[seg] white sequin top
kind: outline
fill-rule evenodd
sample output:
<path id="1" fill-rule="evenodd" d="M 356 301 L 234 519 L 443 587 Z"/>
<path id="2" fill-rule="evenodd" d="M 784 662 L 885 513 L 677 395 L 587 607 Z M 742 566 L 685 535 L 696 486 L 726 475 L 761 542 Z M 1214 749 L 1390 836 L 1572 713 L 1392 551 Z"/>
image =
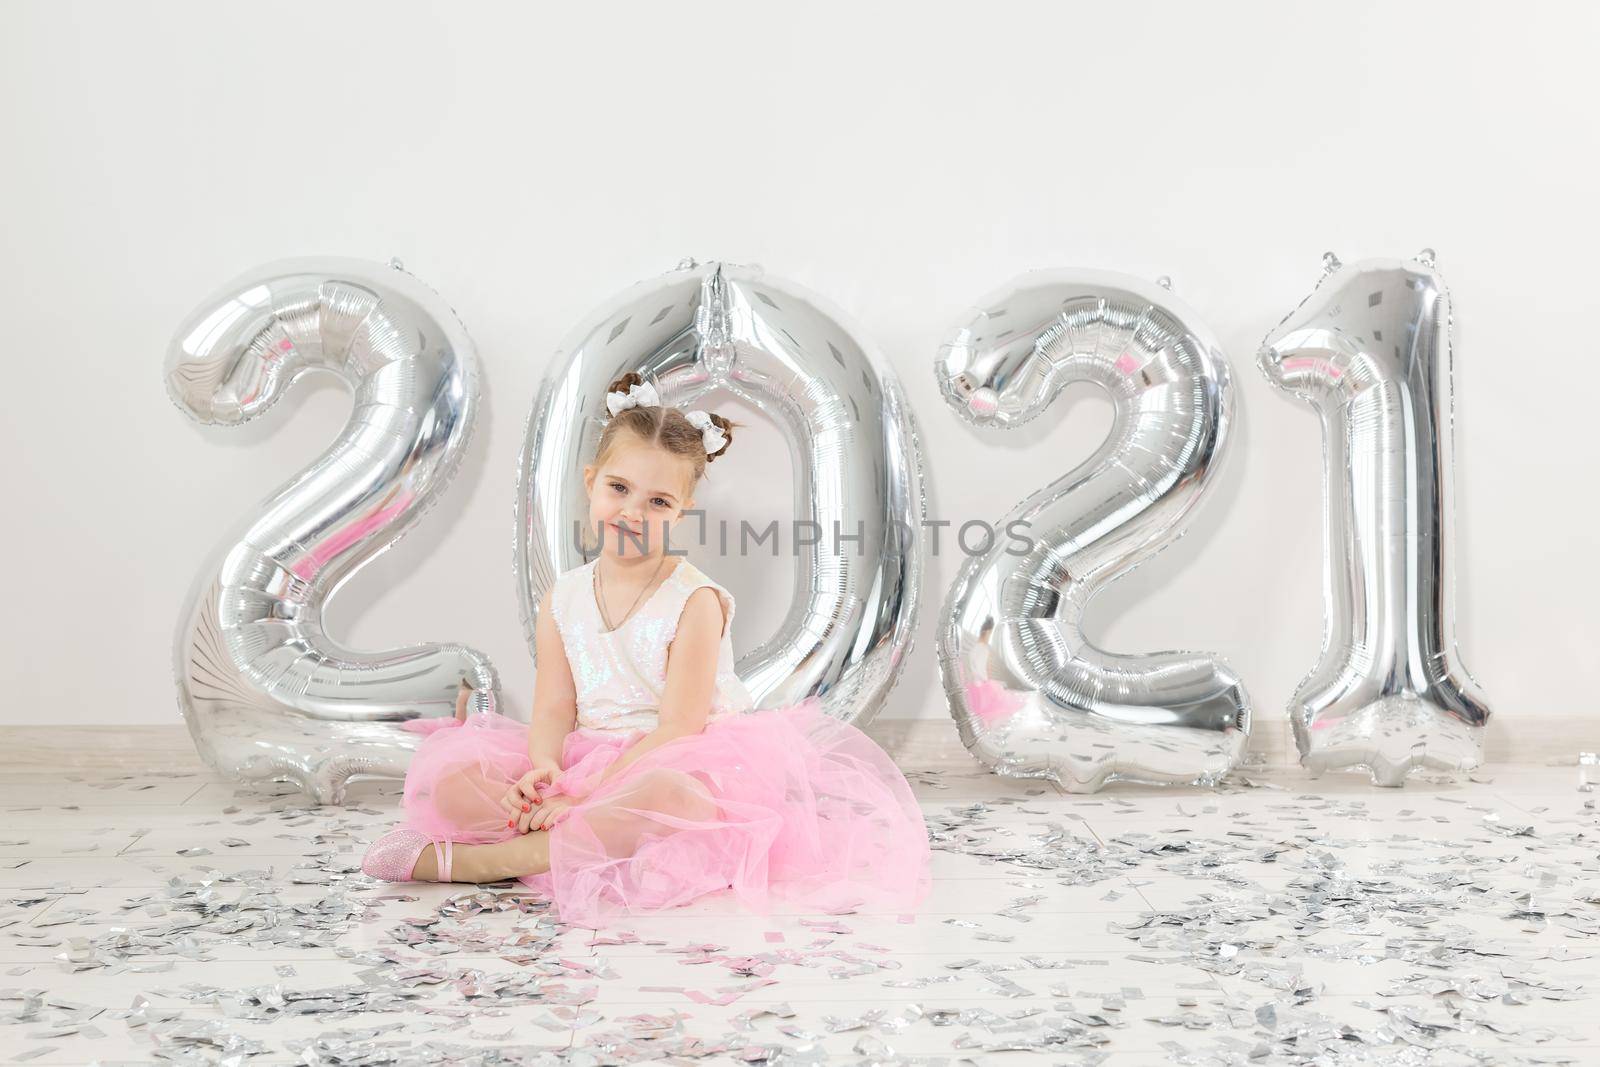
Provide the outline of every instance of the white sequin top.
<path id="1" fill-rule="evenodd" d="M 665 689 L 668 651 L 688 596 L 703 585 L 715 589 L 724 604 L 725 620 L 718 658 L 716 681 L 708 722 L 749 711 L 755 702 L 736 672 L 731 636 L 734 602 L 732 595 L 681 556 L 669 575 L 616 630 L 606 631 L 597 603 L 594 574 L 599 558 L 569 570 L 557 578 L 552 597 L 552 612 L 561 636 L 576 688 L 577 726 L 606 730 L 655 729 L 660 701 Z"/>

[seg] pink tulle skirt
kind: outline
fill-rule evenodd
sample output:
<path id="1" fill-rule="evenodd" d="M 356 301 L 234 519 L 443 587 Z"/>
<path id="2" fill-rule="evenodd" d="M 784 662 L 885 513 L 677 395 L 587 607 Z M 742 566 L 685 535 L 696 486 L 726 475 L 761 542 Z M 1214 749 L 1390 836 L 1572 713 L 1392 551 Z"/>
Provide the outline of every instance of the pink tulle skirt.
<path id="1" fill-rule="evenodd" d="M 595 929 L 612 918 L 673 907 L 728 889 L 750 910 L 769 915 L 773 896 L 830 914 L 862 908 L 914 912 L 931 888 L 929 839 L 921 811 L 905 778 L 884 751 L 858 728 L 822 713 L 814 700 L 713 721 L 700 732 L 658 746 L 597 787 L 598 776 L 647 730 L 622 732 L 577 728 L 565 740 L 556 792 L 581 797 L 549 830 L 551 868 L 519 880 L 551 901 L 561 921 Z M 527 725 L 493 712 L 472 714 L 464 724 L 453 718 L 412 721 L 407 727 L 425 733 L 406 776 L 403 805 L 407 824 L 430 837 L 474 844 L 506 841 L 521 832 L 509 827 L 502 797 L 529 768 Z"/>

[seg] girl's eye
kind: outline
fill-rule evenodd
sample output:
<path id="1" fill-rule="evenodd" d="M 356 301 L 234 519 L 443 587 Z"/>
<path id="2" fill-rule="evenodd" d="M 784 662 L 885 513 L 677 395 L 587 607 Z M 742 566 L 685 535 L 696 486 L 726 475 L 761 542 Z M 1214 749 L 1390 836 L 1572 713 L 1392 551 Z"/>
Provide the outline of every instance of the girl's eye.
<path id="1" fill-rule="evenodd" d="M 612 488 L 620 492 L 624 492 L 626 491 L 625 487 L 618 483 L 612 483 Z"/>
<path id="2" fill-rule="evenodd" d="M 656 497 L 653 502 L 658 506 L 664 508 L 671 506 L 662 498 Z"/>

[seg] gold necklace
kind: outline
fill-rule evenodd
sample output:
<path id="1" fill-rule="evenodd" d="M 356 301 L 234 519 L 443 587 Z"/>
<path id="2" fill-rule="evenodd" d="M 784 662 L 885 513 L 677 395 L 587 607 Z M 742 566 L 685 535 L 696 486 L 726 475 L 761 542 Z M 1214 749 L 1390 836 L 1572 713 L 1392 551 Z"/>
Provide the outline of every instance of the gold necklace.
<path id="1" fill-rule="evenodd" d="M 621 624 L 611 626 L 611 620 L 609 614 L 606 610 L 604 592 L 604 579 L 598 561 L 595 570 L 595 575 L 599 585 L 599 606 L 603 620 L 608 626 L 607 632 L 615 632 Z M 645 592 L 660 572 L 665 563 L 666 556 L 664 553 L 658 565 L 657 569 L 642 587 L 637 597 L 624 616 L 623 623 L 629 619 L 643 597 Z"/>

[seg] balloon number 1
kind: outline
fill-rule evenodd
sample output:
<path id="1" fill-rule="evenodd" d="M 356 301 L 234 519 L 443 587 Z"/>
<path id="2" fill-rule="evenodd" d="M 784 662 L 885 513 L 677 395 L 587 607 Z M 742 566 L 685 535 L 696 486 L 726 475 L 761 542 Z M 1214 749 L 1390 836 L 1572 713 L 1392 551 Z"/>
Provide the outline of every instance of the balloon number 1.
<path id="1" fill-rule="evenodd" d="M 458 466 L 476 413 L 478 375 L 473 345 L 451 310 L 437 295 L 402 270 L 356 260 L 315 258 L 270 263 L 237 279 L 199 306 L 177 333 L 164 368 L 168 392 L 181 410 L 206 425 L 239 425 L 263 413 L 303 374 L 320 370 L 340 377 L 355 394 L 352 416 L 329 449 L 275 492 L 230 535 L 198 575 L 179 623 L 174 664 L 180 707 L 200 754 L 213 769 L 234 778 L 292 781 L 318 803 L 341 803 L 347 780 L 358 775 L 404 777 L 417 736 L 394 726 L 426 715 L 453 715 L 459 681 L 471 678 L 478 710 L 492 708 L 498 680 L 487 656 L 461 645 L 420 645 L 376 654 L 342 649 L 323 629 L 323 605 L 356 570 L 393 544 L 432 505 Z"/>
<path id="2" fill-rule="evenodd" d="M 1345 267 L 1330 255 L 1317 289 L 1264 340 L 1258 363 L 1269 382 L 1316 407 L 1322 421 L 1324 452 L 1324 638 L 1321 658 L 1297 688 L 1288 708 L 1303 764 L 1314 771 L 1364 765 L 1381 785 L 1399 785 L 1414 768 L 1462 772 L 1482 763 L 1482 731 L 1491 713 L 1477 684 L 1459 661 L 1454 634 L 1454 561 L 1453 388 L 1450 301 L 1429 250 L 1410 261 L 1372 260 Z"/>

